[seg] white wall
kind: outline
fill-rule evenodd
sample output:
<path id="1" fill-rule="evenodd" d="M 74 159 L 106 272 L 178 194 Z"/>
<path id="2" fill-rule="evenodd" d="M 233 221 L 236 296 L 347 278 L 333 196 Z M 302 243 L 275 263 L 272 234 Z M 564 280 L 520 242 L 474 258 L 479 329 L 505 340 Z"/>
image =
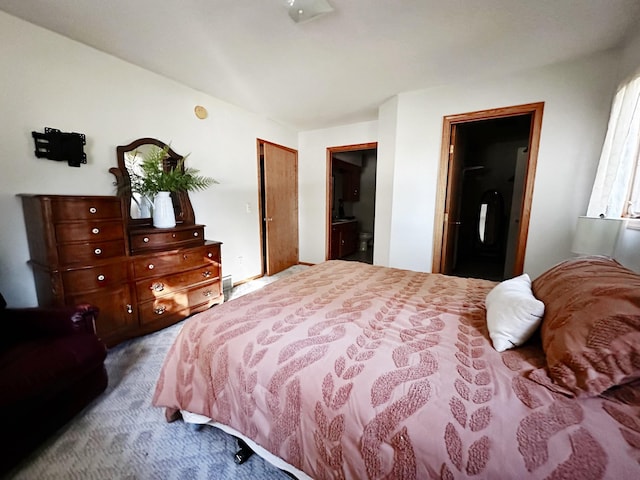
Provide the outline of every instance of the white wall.
<path id="1" fill-rule="evenodd" d="M 546 101 L 525 268 L 533 277 L 568 255 L 576 216 L 584 214 L 604 134 L 615 83 L 640 63 L 640 34 L 620 54 L 612 52 L 511 76 L 400 94 L 380 105 L 378 121 L 298 133 L 286 127 L 0 12 L 0 126 L 3 132 L 0 157 L 3 172 L 0 178 L 0 289 L 12 306 L 36 305 L 35 289 L 30 269 L 21 207 L 16 193 L 87 194 L 114 194 L 113 177 L 107 170 L 116 164 L 115 147 L 147 135 L 169 142 L 178 153 L 190 153 L 189 164 L 222 183 L 191 196 L 198 222 L 207 224 L 206 237 L 223 241 L 223 269 L 237 281 L 260 274 L 259 233 L 255 139 L 260 138 L 299 150 L 300 240 L 300 261 L 314 263 L 325 260 L 326 232 L 326 147 L 378 141 L 378 157 L 374 264 L 429 271 L 431 267 L 433 224 L 443 116 L 536 101 Z M 78 168 L 34 157 L 31 131 L 43 131 L 45 126 L 87 134 L 88 164 Z M 199 104 L 209 109 L 209 119 L 197 120 L 192 109 Z M 633 244 L 639 236 L 624 239 Z"/>
<path id="2" fill-rule="evenodd" d="M 300 262 L 319 263 L 326 260 L 327 188 L 327 148 L 332 147 L 373 142 L 377 141 L 377 121 L 372 121 L 343 126 L 334 128 L 301 132 L 298 137 L 299 153 L 299 236 L 300 248 L 299 252 Z M 380 166 L 380 153 L 377 160 Z"/>
<path id="3" fill-rule="evenodd" d="M 602 145 L 612 96 L 615 88 L 619 55 L 613 51 L 576 61 L 528 71 L 522 74 L 399 94 L 396 108 L 381 109 L 379 120 L 380 151 L 384 149 L 383 138 L 393 137 L 395 142 L 392 197 L 389 261 L 390 266 L 425 271 L 431 270 L 437 179 L 439 166 L 443 116 L 541 101 L 545 104 L 525 263 L 525 269 L 533 278 L 568 255 L 576 217 L 585 211 Z M 395 136 L 387 128 L 396 130 Z"/>
<path id="4" fill-rule="evenodd" d="M 402 93 L 381 105 L 376 129 L 370 129 L 370 137 L 359 130 L 360 125 L 301 133 L 299 137 L 301 210 L 300 259 L 312 263 L 323 261 L 325 255 L 326 175 L 326 147 L 378 140 L 378 160 L 374 257 L 374 264 L 425 271 L 431 271 L 436 191 L 439 166 L 443 116 L 541 101 L 545 104 L 525 264 L 525 270 L 535 277 L 554 264 L 568 256 L 577 217 L 585 212 L 605 132 L 609 110 L 620 66 L 620 52 L 611 51 L 570 62 L 527 71 L 520 74 L 411 92 Z"/>
<path id="5" fill-rule="evenodd" d="M 191 195 L 197 221 L 206 225 L 206 237 L 224 242 L 222 249 L 224 275 L 231 274 L 236 281 L 261 274 L 260 255 L 257 180 L 256 137 L 297 149 L 297 132 L 73 41 L 0 12 L 0 128 L 2 135 L 0 146 L 0 212 L 0 290 L 11 306 L 29 306 L 37 303 L 32 272 L 26 263 L 29 257 L 21 206 L 17 193 L 82 194 L 111 195 L 115 193 L 110 167 L 116 166 L 116 146 L 126 144 L 139 137 L 155 137 L 170 143 L 179 154 L 190 154 L 188 164 L 219 180 L 221 184 Z M 78 168 L 69 167 L 66 163 L 35 158 L 31 131 L 43 132 L 44 126 L 86 134 L 88 163 Z M 210 113 L 206 120 L 197 120 L 193 110 L 196 105 L 204 105 Z"/>
<path id="6" fill-rule="evenodd" d="M 628 40 L 622 50 L 619 74 L 619 80 L 621 81 L 636 73 L 640 70 L 640 30 L 635 35 Z"/>
<path id="7" fill-rule="evenodd" d="M 398 115 L 398 96 L 395 96 L 382 104 L 378 111 L 378 150 L 376 180 L 376 196 L 373 261 L 375 265 L 390 266 L 390 245 L 392 230 L 394 179 L 395 164 L 397 143 Z"/>

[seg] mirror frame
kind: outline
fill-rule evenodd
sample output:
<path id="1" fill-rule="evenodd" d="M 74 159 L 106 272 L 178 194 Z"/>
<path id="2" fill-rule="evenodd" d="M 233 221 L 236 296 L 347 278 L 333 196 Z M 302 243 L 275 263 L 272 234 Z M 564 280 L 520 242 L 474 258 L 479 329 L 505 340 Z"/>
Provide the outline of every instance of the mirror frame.
<path id="1" fill-rule="evenodd" d="M 172 159 L 177 164 L 183 157 L 171 149 L 170 146 L 157 139 L 148 137 L 146 138 L 140 138 L 126 145 L 116 147 L 118 167 L 113 167 L 108 170 L 116 177 L 115 185 L 117 189 L 117 196 L 120 197 L 128 216 L 127 223 L 130 226 L 138 226 L 143 227 L 152 225 L 152 217 L 135 219 L 131 217 L 131 204 L 132 200 L 131 189 L 131 179 L 125 164 L 125 154 L 135 150 L 144 145 L 154 145 L 162 149 L 168 148 L 168 158 Z M 176 225 L 188 225 L 195 224 L 195 217 L 188 193 L 189 192 L 172 192 L 171 196 L 176 216 Z"/>

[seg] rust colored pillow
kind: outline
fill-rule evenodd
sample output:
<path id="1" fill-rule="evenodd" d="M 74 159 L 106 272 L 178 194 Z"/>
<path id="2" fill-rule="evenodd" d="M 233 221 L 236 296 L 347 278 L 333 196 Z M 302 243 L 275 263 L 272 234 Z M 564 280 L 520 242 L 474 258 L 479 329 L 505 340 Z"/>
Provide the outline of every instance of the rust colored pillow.
<path id="1" fill-rule="evenodd" d="M 579 257 L 562 262 L 541 275 L 531 284 L 534 295 L 546 305 L 540 332 L 547 365 L 548 374 L 560 391 L 567 390 L 576 396 L 596 396 L 614 386 L 621 385 L 640 378 L 640 275 L 624 267 L 611 258 L 599 256 Z"/>

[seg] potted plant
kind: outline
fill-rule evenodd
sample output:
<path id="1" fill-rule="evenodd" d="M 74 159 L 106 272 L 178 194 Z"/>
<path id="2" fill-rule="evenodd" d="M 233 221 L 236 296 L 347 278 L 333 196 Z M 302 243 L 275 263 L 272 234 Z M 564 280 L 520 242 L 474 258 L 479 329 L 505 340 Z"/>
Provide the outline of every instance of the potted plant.
<path id="1" fill-rule="evenodd" d="M 185 192 L 203 190 L 218 182 L 213 178 L 200 175 L 199 170 L 184 166 L 184 162 L 188 155 L 180 158 L 175 166 L 167 165 L 169 146 L 162 148 L 152 145 L 145 153 L 140 161 L 139 152 L 135 151 L 130 158 L 128 168 L 132 192 L 138 193 L 141 199 L 137 200 L 132 196 L 142 211 L 146 202 L 153 202 L 153 226 L 160 228 L 170 228 L 175 226 L 175 217 L 170 196 L 171 192 Z"/>

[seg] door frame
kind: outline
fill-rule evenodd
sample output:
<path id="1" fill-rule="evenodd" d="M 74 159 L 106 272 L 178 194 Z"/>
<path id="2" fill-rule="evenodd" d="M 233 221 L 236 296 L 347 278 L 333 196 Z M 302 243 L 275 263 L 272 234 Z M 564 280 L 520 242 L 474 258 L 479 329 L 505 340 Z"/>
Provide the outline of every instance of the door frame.
<path id="1" fill-rule="evenodd" d="M 370 143 L 354 144 L 341 146 L 327 147 L 326 152 L 326 169 L 327 173 L 326 180 L 326 204 L 325 247 L 325 260 L 329 260 L 331 236 L 332 218 L 332 211 L 331 206 L 333 194 L 333 190 L 332 177 L 333 173 L 332 166 L 332 158 L 335 153 L 356 151 L 363 150 L 373 150 L 378 148 L 378 142 L 368 142 Z"/>
<path id="2" fill-rule="evenodd" d="M 541 131 L 544 102 L 532 103 L 446 116 L 444 117 L 441 150 L 434 223 L 434 234 L 432 260 L 432 273 L 442 273 L 443 265 L 443 260 L 442 256 L 445 251 L 443 247 L 444 231 L 446 224 L 447 216 L 445 211 L 449 194 L 448 187 L 450 180 L 450 165 L 456 152 L 452 150 L 452 127 L 461 124 L 485 120 L 525 115 L 532 115 L 529 142 L 529 157 L 525 174 L 522 208 L 518 236 L 518 245 L 515 253 L 514 270 L 515 276 L 522 274 L 527 241 L 535 176 Z"/>

